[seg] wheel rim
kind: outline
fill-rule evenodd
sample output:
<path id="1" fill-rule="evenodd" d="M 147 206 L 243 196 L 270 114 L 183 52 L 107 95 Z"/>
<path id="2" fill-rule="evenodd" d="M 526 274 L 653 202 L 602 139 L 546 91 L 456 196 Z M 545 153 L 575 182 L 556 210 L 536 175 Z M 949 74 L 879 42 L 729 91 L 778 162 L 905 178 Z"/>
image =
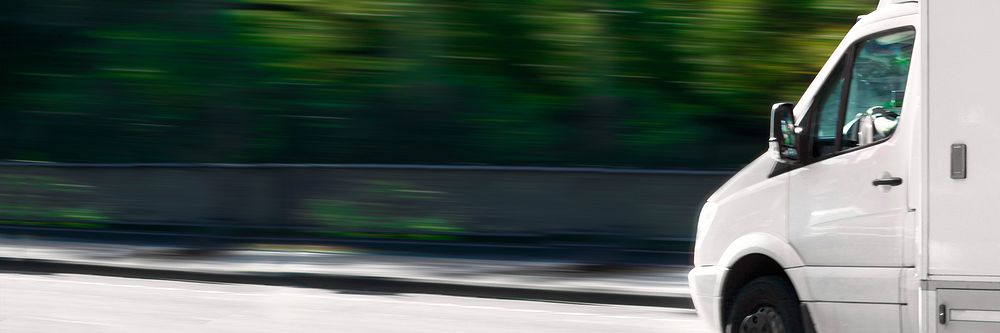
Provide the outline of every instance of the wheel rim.
<path id="1" fill-rule="evenodd" d="M 774 308 L 766 306 L 762 306 L 752 313 L 746 316 L 740 324 L 739 333 L 784 333 L 785 331 L 782 318 Z"/>

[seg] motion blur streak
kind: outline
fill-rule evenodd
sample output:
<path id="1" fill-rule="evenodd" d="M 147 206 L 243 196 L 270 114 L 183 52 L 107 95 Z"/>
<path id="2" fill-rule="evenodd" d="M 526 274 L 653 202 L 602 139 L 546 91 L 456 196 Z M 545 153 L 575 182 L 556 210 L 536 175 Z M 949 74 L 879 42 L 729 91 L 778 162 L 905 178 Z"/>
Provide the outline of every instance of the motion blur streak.
<path id="1" fill-rule="evenodd" d="M 507 1 L 351 0 L 183 0 L 160 2 L 65 0 L 5 0 L 0 6 L 0 45 L 7 46 L 0 58 L 0 159 L 66 162 L 220 162 L 469 164 L 736 169 L 762 150 L 767 108 L 773 101 L 796 97 L 856 16 L 874 7 L 874 0 L 830 0 L 590 1 L 568 0 Z"/>

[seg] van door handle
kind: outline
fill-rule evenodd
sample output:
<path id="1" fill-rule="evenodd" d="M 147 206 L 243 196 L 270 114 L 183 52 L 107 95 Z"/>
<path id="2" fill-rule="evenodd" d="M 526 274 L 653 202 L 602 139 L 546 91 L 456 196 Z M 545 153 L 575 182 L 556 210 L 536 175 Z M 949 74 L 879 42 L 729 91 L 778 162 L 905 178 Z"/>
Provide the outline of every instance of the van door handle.
<path id="1" fill-rule="evenodd" d="M 892 186 L 898 186 L 903 183 L 903 179 L 899 177 L 887 177 L 873 180 L 872 183 L 873 186 L 885 186 L 883 185 Z"/>

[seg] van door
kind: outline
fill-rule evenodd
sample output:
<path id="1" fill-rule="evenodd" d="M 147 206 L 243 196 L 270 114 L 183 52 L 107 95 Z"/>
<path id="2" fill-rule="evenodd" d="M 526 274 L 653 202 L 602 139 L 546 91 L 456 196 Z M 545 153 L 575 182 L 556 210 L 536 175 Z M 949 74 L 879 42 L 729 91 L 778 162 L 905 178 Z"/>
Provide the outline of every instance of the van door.
<path id="1" fill-rule="evenodd" d="M 907 86 L 916 33 L 912 26 L 899 24 L 908 20 L 896 20 L 894 25 L 854 36 L 863 36 L 853 40 L 815 97 L 806 116 L 799 124 L 808 135 L 802 156 L 804 165 L 790 172 L 789 238 L 807 266 L 903 267 L 903 231 L 908 211 L 906 187 L 913 181 L 907 173 L 912 139 L 906 111 L 914 101 L 904 100 L 906 90 L 918 88 Z M 899 278 L 891 271 L 881 275 L 890 280 Z M 821 286 L 823 281 L 808 281 Z M 853 301 L 848 294 L 843 301 Z M 885 302 L 899 302 L 888 298 Z"/>

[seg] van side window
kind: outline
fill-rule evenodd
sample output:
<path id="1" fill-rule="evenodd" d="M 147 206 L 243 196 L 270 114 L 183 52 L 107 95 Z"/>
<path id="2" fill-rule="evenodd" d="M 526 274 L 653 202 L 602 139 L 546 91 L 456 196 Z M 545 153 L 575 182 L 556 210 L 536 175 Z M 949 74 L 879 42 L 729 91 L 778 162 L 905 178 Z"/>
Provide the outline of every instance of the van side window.
<path id="1" fill-rule="evenodd" d="M 915 30 L 909 29 L 880 34 L 861 40 L 848 49 L 846 55 L 831 72 L 819 91 L 810 110 L 811 118 L 807 124 L 810 128 L 811 156 L 817 158 L 858 147 L 864 142 L 876 143 L 894 134 L 900 116 L 915 38 Z"/>
<path id="2" fill-rule="evenodd" d="M 836 143 L 838 119 L 841 113 L 841 102 L 844 84 L 843 69 L 843 60 L 833 70 L 822 87 L 816 101 L 816 118 L 813 120 L 811 133 L 812 141 L 812 152 L 814 158 L 832 153 L 837 150 Z"/>
<path id="3" fill-rule="evenodd" d="M 909 30 L 872 38 L 861 42 L 856 49 L 857 56 L 854 61 L 850 79 L 850 86 L 845 113 L 843 149 L 849 149 L 858 146 L 857 129 L 862 117 L 871 114 L 874 127 L 873 133 L 875 142 L 891 136 L 895 129 L 899 119 L 914 45 L 915 31 Z"/>

